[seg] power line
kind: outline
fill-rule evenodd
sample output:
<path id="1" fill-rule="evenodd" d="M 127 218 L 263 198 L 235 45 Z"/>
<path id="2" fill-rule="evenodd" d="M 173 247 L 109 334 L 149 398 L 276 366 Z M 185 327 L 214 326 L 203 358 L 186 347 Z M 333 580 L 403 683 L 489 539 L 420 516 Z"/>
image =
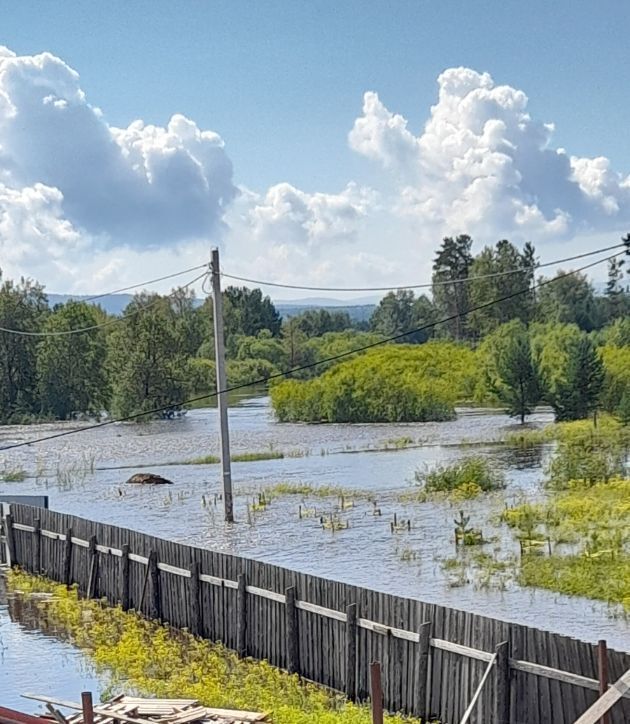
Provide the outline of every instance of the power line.
<path id="1" fill-rule="evenodd" d="M 7 328 L 0 326 L 0 332 L 15 335 L 40 338 L 65 336 L 87 332 L 113 325 L 121 322 L 153 307 L 160 303 L 163 299 L 175 296 L 179 290 L 185 289 L 206 276 L 208 272 L 204 272 L 173 292 L 167 295 L 161 296 L 145 305 L 123 315 L 109 319 L 101 323 L 82 328 L 66 330 L 44 331 L 32 331 Z"/>
<path id="2" fill-rule="evenodd" d="M 380 346 L 387 344 L 466 316 L 470 314 L 539 289 L 576 274 L 620 255 L 619 253 L 593 262 L 550 279 L 543 280 L 535 284 L 460 312 L 411 330 L 374 342 L 307 364 L 234 386 L 164 406 L 118 418 L 107 420 L 80 428 L 75 428 L 32 440 L 12 444 L 0 448 L 0 452 L 35 444 L 119 423 L 135 420 L 148 415 L 156 414 L 175 407 L 179 407 L 205 400 L 252 386 L 261 385 L 275 379 L 281 378 L 293 373 L 306 370 L 344 358 Z"/>
<path id="3" fill-rule="evenodd" d="M 233 275 L 222 271 L 222 276 L 231 279 L 260 286 L 266 286 L 307 291 L 330 292 L 376 292 L 389 291 L 393 289 L 409 289 L 432 288 L 436 286 L 443 286 L 467 282 L 482 279 L 492 278 L 526 272 L 527 268 L 519 268 L 509 270 L 467 277 L 425 283 L 406 285 L 392 285 L 385 287 L 321 287 L 286 284 L 259 280 Z M 557 265 L 623 247 L 628 248 L 628 242 L 619 244 L 580 254 L 536 265 L 536 269 Z"/>
<path id="4" fill-rule="evenodd" d="M 78 296 L 79 300 L 85 302 L 89 302 L 109 296 L 117 294 L 134 289 L 147 286 L 183 275 L 203 268 L 207 269 L 209 265 L 208 263 L 204 263 L 167 275 L 121 288 L 97 295 L 86 297 Z M 77 297 L 70 295 L 71 299 L 77 298 Z"/>

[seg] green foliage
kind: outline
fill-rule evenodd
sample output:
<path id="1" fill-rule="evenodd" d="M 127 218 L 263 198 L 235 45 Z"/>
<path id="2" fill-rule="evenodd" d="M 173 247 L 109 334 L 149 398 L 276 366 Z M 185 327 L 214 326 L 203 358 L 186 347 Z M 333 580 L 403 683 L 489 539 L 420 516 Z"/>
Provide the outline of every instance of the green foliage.
<path id="1" fill-rule="evenodd" d="M 0 332 L 0 423 L 19 421 L 39 412 L 36 366 L 37 338 Z M 3 281 L 0 273 L 0 326 L 11 329 L 31 331 L 39 331 L 48 312 L 47 301 L 42 287 L 37 283 L 23 279 L 17 284 L 10 280 Z"/>
<path id="2" fill-rule="evenodd" d="M 470 268 L 470 277 L 469 290 L 471 306 L 478 306 L 496 299 L 507 297 L 515 291 L 529 289 L 533 283 L 536 261 L 533 245 L 526 243 L 522 253 L 507 240 L 500 240 L 494 248 L 485 247 L 475 258 Z M 534 292 L 507 299 L 500 304 L 490 306 L 472 313 L 469 320 L 469 327 L 476 336 L 485 336 L 501 325 L 513 320 L 524 322 L 529 321 L 534 311 Z"/>
<path id="3" fill-rule="evenodd" d="M 600 397 L 603 389 L 605 375 L 604 364 L 600 354 L 592 342 L 586 335 L 582 335 L 569 349 L 567 362 L 563 378 L 557 385 L 555 391 L 551 394 L 550 399 L 557 420 L 561 421 L 581 419 L 586 418 L 599 407 Z"/>
<path id="4" fill-rule="evenodd" d="M 507 413 L 513 417 L 519 417 L 523 424 L 525 420 L 525 416 L 531 414 L 533 408 L 538 402 L 541 396 L 537 372 L 533 361 L 528 332 L 524 324 L 516 319 L 499 327 L 485 339 L 478 352 L 484 370 L 487 386 L 501 404 L 505 405 Z"/>
<path id="5" fill-rule="evenodd" d="M 438 465 L 430 470 L 418 470 L 415 474 L 416 483 L 427 493 L 457 493 L 459 498 L 474 497 L 482 492 L 486 492 L 501 489 L 505 486 L 503 475 L 493 467 L 486 457 L 472 456 L 449 464 Z"/>
<path id="6" fill-rule="evenodd" d="M 66 420 L 75 412 L 99 413 L 107 407 L 109 400 L 108 382 L 105 365 L 107 352 L 105 334 L 102 329 L 93 329 L 80 334 L 47 336 L 39 344 L 37 362 L 38 384 L 42 411 L 58 419 Z M 103 315 L 94 307 L 83 302 L 70 301 L 56 307 L 43 324 L 43 331 L 53 334 L 69 330 L 93 327 L 101 322 Z"/>
<path id="7" fill-rule="evenodd" d="M 471 252 L 472 244 L 472 238 L 466 234 L 455 237 L 445 237 L 436 255 L 433 266 L 433 298 L 439 317 L 454 317 L 444 325 L 440 331 L 457 340 L 461 340 L 469 337 L 468 322 L 466 317 L 458 316 L 470 308 L 470 293 L 469 284 L 460 281 L 468 278 L 473 261 Z"/>
<path id="8" fill-rule="evenodd" d="M 321 337 L 325 334 L 330 333 L 341 332 L 354 326 L 348 312 L 330 310 L 322 308 L 320 309 L 309 309 L 292 318 L 298 329 L 304 333 L 307 338 Z"/>
<path id="9" fill-rule="evenodd" d="M 431 301 L 424 295 L 416 299 L 413 291 L 401 289 L 394 292 L 389 292 L 381 301 L 374 311 L 370 320 L 370 330 L 385 337 L 395 337 L 432 323 L 436 320 L 436 311 Z M 433 336 L 433 329 L 429 328 L 403 337 L 396 341 L 400 343 L 424 343 Z"/>
<path id="10" fill-rule="evenodd" d="M 421 346 L 399 345 L 379 348 L 337 365 L 318 378 L 307 382 L 288 381 L 275 385 L 271 390 L 272 403 L 279 421 L 334 422 L 390 422 L 444 420 L 453 417 L 455 401 L 464 394 L 465 385 L 464 381 L 472 366 L 473 352 L 465 347 L 449 343 L 431 343 Z"/>
<path id="11" fill-rule="evenodd" d="M 113 392 L 111 407 L 115 415 L 123 416 L 138 413 L 156 408 L 173 406 L 177 401 L 184 400 L 192 390 L 189 359 L 182 349 L 181 329 L 178 325 L 178 311 L 167 298 L 142 293 L 135 297 L 125 310 L 125 315 L 131 315 L 113 329 L 109 337 L 109 361 Z"/>
<path id="12" fill-rule="evenodd" d="M 229 287 L 223 291 L 223 300 L 224 322 L 225 329 L 230 331 L 230 335 L 254 336 L 264 329 L 269 330 L 273 337 L 280 333 L 281 325 L 281 318 L 270 298 L 263 295 L 261 289 L 249 289 L 245 287 Z"/>
<path id="13" fill-rule="evenodd" d="M 600 348 L 600 351 L 605 370 L 605 379 L 601 399 L 602 408 L 610 412 L 617 412 L 624 397 L 630 390 L 630 345 L 622 347 L 608 345 Z"/>
<path id="14" fill-rule="evenodd" d="M 584 274 L 578 273 L 564 276 L 567 272 L 560 270 L 555 277 L 555 281 L 540 288 L 538 295 L 537 315 L 539 320 L 546 322 L 565 324 L 575 324 L 582 330 L 587 332 L 597 328 L 601 322 L 592 285 Z"/>
<path id="15" fill-rule="evenodd" d="M 525 555 L 521 560 L 518 578 L 520 585 L 541 587 L 571 595 L 578 595 L 621 604 L 630 612 L 630 556 L 625 545 L 630 534 L 630 480 L 618 477 L 588 485 L 580 481 L 569 481 L 565 490 L 555 493 L 547 502 L 539 504 L 524 503 L 507 509 L 502 516 L 504 521 L 522 534 L 527 532 L 557 543 L 572 543 L 571 547 L 561 552 L 558 548 L 550 555 L 545 557 Z"/>

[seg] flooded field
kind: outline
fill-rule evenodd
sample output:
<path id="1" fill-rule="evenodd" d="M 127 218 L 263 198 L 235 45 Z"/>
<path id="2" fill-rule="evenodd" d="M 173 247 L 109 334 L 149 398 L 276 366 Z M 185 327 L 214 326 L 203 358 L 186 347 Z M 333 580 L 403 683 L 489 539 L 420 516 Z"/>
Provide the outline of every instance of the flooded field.
<path id="1" fill-rule="evenodd" d="M 51 508 L 189 543 L 246 555 L 303 571 L 544 628 L 592 641 L 605 637 L 611 647 L 630 650 L 630 624 L 604 604 L 542 590 L 522 589 L 512 581 L 470 581 L 460 570 L 444 568 L 443 559 L 454 556 L 453 521 L 461 508 L 490 541 L 484 548 L 505 555 L 518 551 L 512 537 L 494 519 L 507 504 L 527 494 L 542 495 L 540 484 L 550 447 L 521 451 L 496 444 L 506 431 L 518 427 L 508 418 L 495 412 L 462 410 L 455 421 L 444 423 L 385 425 L 299 425 L 274 423 L 267 398 L 244 399 L 230 410 L 233 452 L 281 451 L 285 458 L 233 464 L 236 524 L 228 527 L 222 520 L 219 465 L 182 465 L 188 460 L 219 452 L 215 409 L 192 410 L 184 419 L 139 425 L 116 425 L 7 452 L 0 465 L 24 470 L 27 476 L 23 481 L 0 483 L 0 492 L 49 494 Z M 485 456 L 505 473 L 507 489 L 461 503 L 408 501 L 404 495 L 413 489 L 414 471 L 475 453 Z M 261 511 L 247 510 L 259 491 L 281 483 L 316 487 L 342 487 L 345 492 L 343 510 L 338 495 L 278 495 Z M 1 428 L 0 444 L 31 439 L 64 429 L 64 425 Z M 139 470 L 159 473 L 176 483 L 166 487 L 136 487 L 123 484 L 130 474 Z M 332 515 L 341 522 L 342 530 L 323 529 L 319 518 Z M 541 411 L 529 423 L 538 426 L 550 421 L 552 415 Z M 411 522 L 392 532 L 394 518 Z"/>

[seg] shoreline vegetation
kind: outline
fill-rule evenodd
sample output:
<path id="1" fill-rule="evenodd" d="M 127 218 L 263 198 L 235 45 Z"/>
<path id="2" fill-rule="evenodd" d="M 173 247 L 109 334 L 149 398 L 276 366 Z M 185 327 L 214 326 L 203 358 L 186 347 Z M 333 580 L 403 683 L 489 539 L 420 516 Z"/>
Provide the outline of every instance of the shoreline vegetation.
<path id="1" fill-rule="evenodd" d="M 189 633 L 150 621 L 132 612 L 124 613 L 120 607 L 110 607 L 99 601 L 80 599 L 76 588 L 70 589 L 41 577 L 13 571 L 8 574 L 9 589 L 17 595 L 48 594 L 44 602 L 35 600 L 35 605 L 45 607 L 46 625 L 87 654 L 97 672 L 110 682 L 102 696 L 107 697 L 119 690 L 164 698 L 181 697 L 193 698 L 208 706 L 232 709 L 270 711 L 276 724 L 368 724 L 372 718 L 369 707 L 347 701 L 342 695 L 306 682 L 263 661 L 248 658 L 242 659 L 221 644 L 195 637 Z M 420 720 L 399 715 L 385 714 L 386 724 L 421 724 Z"/>

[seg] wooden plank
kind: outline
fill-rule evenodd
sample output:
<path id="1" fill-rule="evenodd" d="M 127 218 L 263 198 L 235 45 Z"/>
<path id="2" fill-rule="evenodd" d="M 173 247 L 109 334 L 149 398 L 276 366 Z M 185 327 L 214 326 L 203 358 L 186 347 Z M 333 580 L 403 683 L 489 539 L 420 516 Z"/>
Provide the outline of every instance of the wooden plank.
<path id="1" fill-rule="evenodd" d="M 357 605 L 354 603 L 347 606 L 346 613 L 346 663 L 345 692 L 347 697 L 351 700 L 355 700 L 356 696 L 356 680 L 357 658 Z"/>
<path id="2" fill-rule="evenodd" d="M 494 724 L 510 724 L 510 711 L 511 707 L 510 696 L 510 672 L 509 659 L 510 647 L 509 642 L 505 641 L 497 645 L 495 652 L 496 657 L 495 662 Z"/>
<path id="3" fill-rule="evenodd" d="M 158 555 L 157 551 L 152 549 L 149 556 L 148 573 L 151 584 L 150 617 L 158 621 L 162 621 L 162 601 L 160 581 L 160 571 L 158 563 Z"/>
<path id="4" fill-rule="evenodd" d="M 130 607 L 130 547 L 128 543 L 123 545 L 121 553 L 120 574 L 119 582 L 121 606 L 124 611 L 128 611 Z"/>
<path id="5" fill-rule="evenodd" d="M 68 528 L 65 535 L 64 558 L 64 562 L 63 566 L 64 576 L 63 582 L 68 587 L 70 587 L 72 583 L 72 553 L 73 549 L 72 536 L 72 529 Z"/>
<path id="6" fill-rule="evenodd" d="M 295 585 L 286 589 L 285 596 L 286 637 L 286 650 L 287 670 L 291 673 L 300 673 L 299 650 L 299 639 L 297 610 L 295 606 L 296 594 Z"/>
<path id="7" fill-rule="evenodd" d="M 299 600 L 295 602 L 296 608 L 321 616 L 337 620 L 337 621 L 346 622 L 346 614 L 338 611 L 326 608 L 322 606 Z"/>
<path id="8" fill-rule="evenodd" d="M 418 711 L 422 717 L 426 717 L 429 713 L 428 691 L 429 675 L 429 661 L 431 630 L 432 626 L 430 622 L 426 622 L 421 625 L 419 633 L 419 639 L 417 647 L 417 665 L 416 686 L 418 706 Z"/>
<path id="9" fill-rule="evenodd" d="M 33 561 L 32 570 L 36 575 L 41 573 L 41 520 L 39 516 L 37 516 L 33 528 Z"/>
<path id="10" fill-rule="evenodd" d="M 241 573 L 238 577 L 237 601 L 236 612 L 237 652 L 241 657 L 247 656 L 247 594 L 246 576 Z"/>
<path id="11" fill-rule="evenodd" d="M 630 691 L 630 668 L 610 687 L 606 693 L 602 696 L 586 711 L 575 721 L 575 724 L 596 724 L 601 717 L 610 711 L 611 707 Z"/>
<path id="12" fill-rule="evenodd" d="M 283 604 L 286 602 L 285 597 L 283 594 L 257 587 L 248 585 L 246 588 L 247 593 L 256 596 L 277 602 Z"/>
<path id="13" fill-rule="evenodd" d="M 82 705 L 77 703 L 63 700 L 57 700 L 53 698 L 38 695 L 28 694 L 21 694 L 23 698 L 39 701 L 64 708 L 82 711 L 83 709 Z M 146 719 L 139 719 L 133 718 L 121 713 L 115 713 L 115 719 L 126 724 L 147 724 Z M 107 716 L 111 716 L 111 712 L 105 707 L 98 706 L 93 709 L 95 714 Z"/>
<path id="14" fill-rule="evenodd" d="M 130 553 L 129 556 L 130 560 L 137 563 L 144 565 L 148 565 L 149 561 L 149 558 L 134 553 Z"/>
<path id="15" fill-rule="evenodd" d="M 161 562 L 159 562 L 158 565 L 159 570 L 162 571 L 167 572 L 173 575 L 189 578 L 191 574 L 190 570 Z"/>
<path id="16" fill-rule="evenodd" d="M 14 522 L 12 514 L 8 513 L 4 519 L 5 523 L 6 539 L 9 559 L 8 562 L 9 566 L 14 566 L 18 564 L 16 553 L 15 537 L 14 530 L 17 524 Z"/>
<path id="17" fill-rule="evenodd" d="M 495 655 L 487 652 L 478 650 L 467 646 L 457 644 L 441 639 L 431 638 L 430 645 L 434 648 L 478 660 L 488 663 Z"/>
<path id="18" fill-rule="evenodd" d="M 520 660 L 510 659 L 510 668 L 530 674 L 556 680 L 558 681 L 592 690 L 599 691 L 599 681 L 580 675 L 548 667 L 543 665 Z"/>

